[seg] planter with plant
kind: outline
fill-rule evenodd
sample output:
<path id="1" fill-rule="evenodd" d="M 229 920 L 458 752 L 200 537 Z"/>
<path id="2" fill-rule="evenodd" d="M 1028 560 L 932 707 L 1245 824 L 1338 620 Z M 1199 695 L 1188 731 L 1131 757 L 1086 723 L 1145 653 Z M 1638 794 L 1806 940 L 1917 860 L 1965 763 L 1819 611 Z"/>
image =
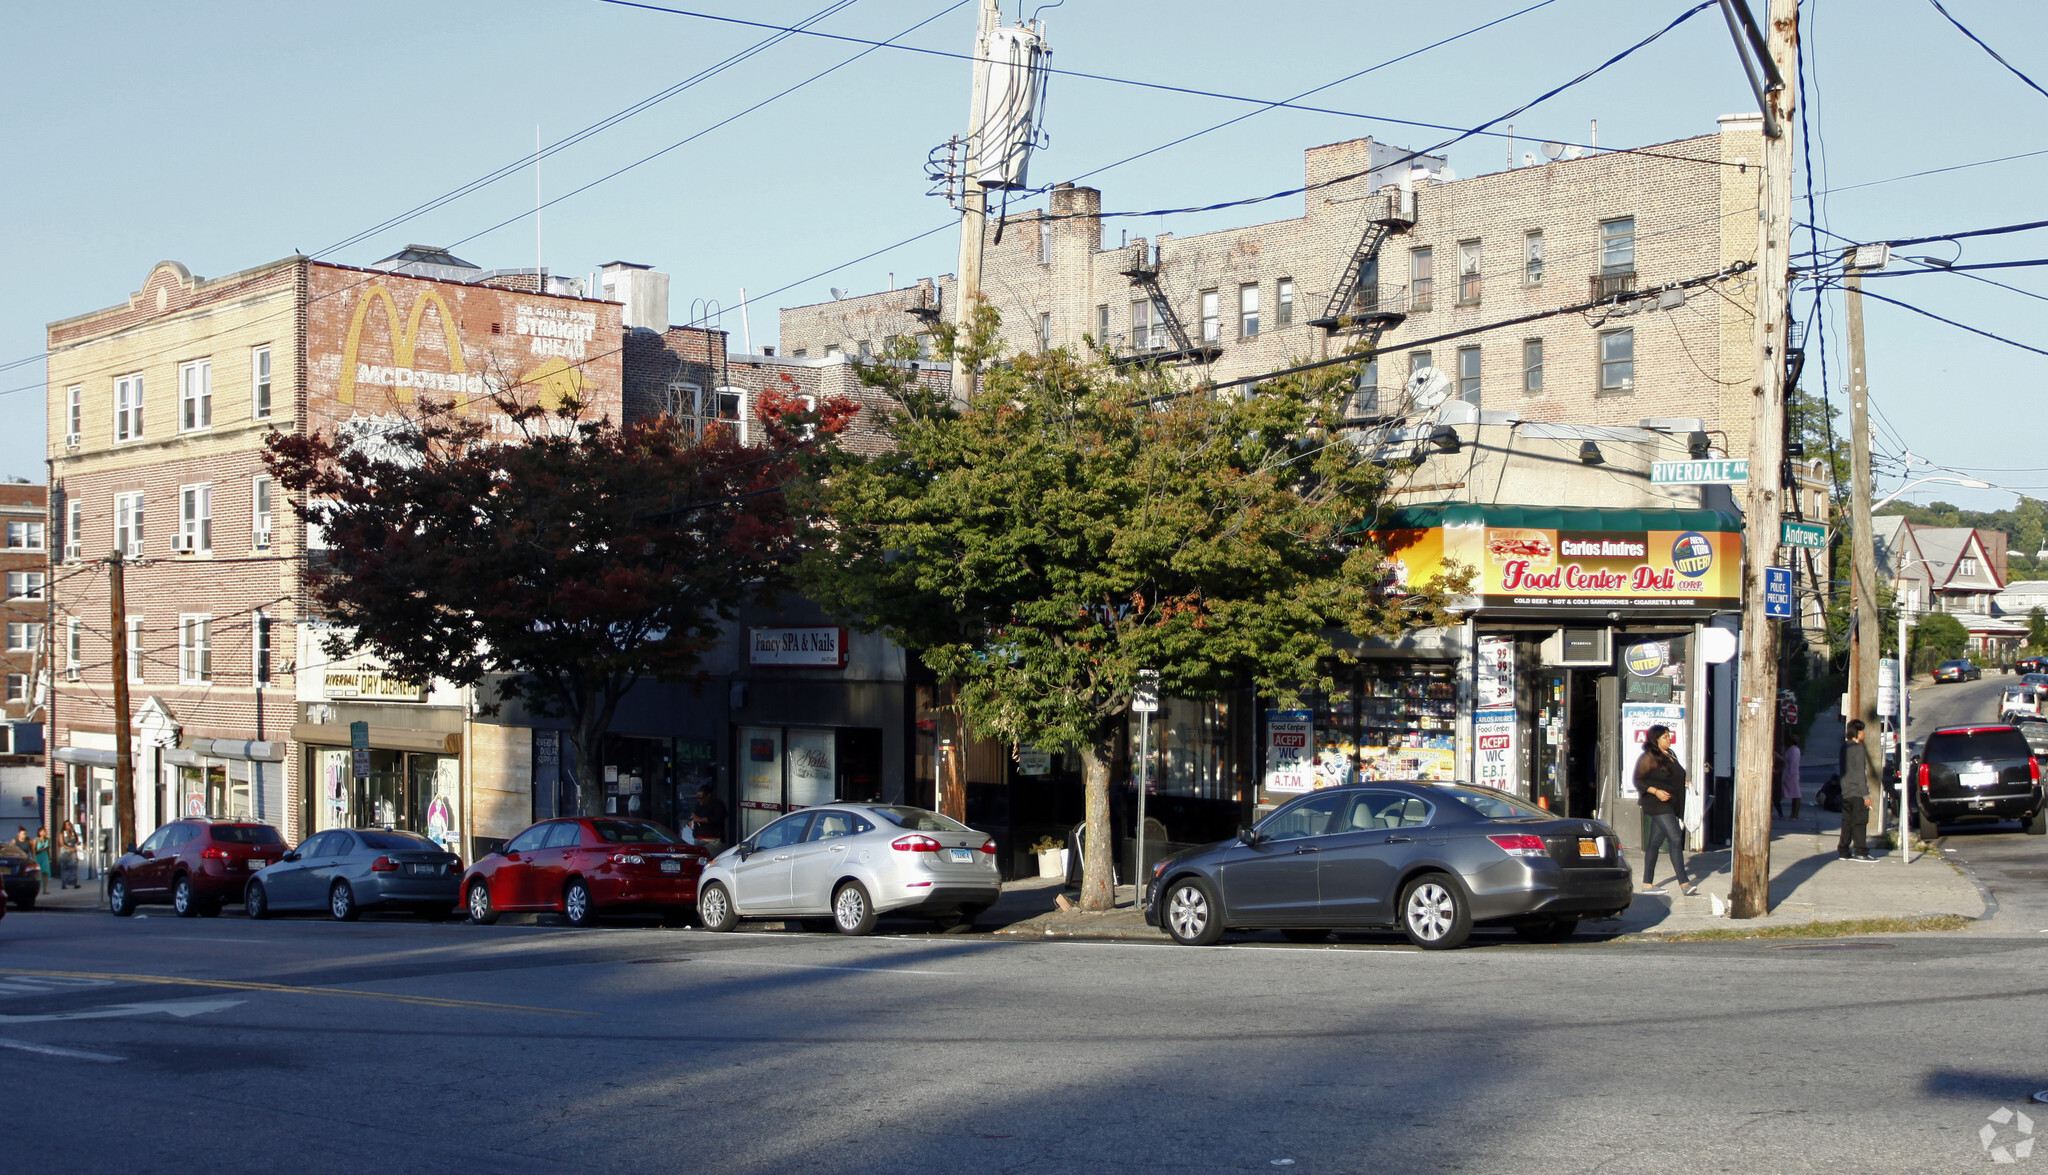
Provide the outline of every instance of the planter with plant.
<path id="1" fill-rule="evenodd" d="M 1044 836 L 1032 845 L 1032 851 L 1038 858 L 1040 876 L 1065 877 L 1067 870 L 1066 849 L 1062 840 L 1051 836 Z"/>

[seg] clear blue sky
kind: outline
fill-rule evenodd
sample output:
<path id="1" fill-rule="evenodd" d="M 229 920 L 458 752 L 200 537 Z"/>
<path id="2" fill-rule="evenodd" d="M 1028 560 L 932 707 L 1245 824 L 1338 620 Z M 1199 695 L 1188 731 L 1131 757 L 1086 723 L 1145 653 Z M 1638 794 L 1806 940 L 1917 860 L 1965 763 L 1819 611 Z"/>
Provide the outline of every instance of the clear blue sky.
<path id="1" fill-rule="evenodd" d="M 118 302 L 164 257 L 207 277 L 335 243 L 530 153 L 537 125 L 550 143 L 689 77 L 768 36 L 764 31 L 580 0 L 79 3 L 14 6 L 0 53 L 0 121 L 14 179 L 0 190 L 0 364 L 39 355 L 45 322 Z M 805 282 L 801 280 L 949 220 L 921 174 L 927 152 L 965 122 L 966 64 L 884 49 L 543 213 L 541 255 L 551 269 L 578 274 L 620 257 L 672 272 L 677 322 L 701 299 L 719 302 L 738 346 L 740 288 L 750 292 L 755 345 L 775 341 L 775 309 L 952 269 L 950 232 Z M 1806 33 L 1822 224 L 1852 239 L 1896 239 L 2039 218 L 2048 155 L 1850 190 L 1854 185 L 2048 147 L 2048 100 L 2007 74 L 1921 0 L 1806 0 Z M 1296 186 L 1304 146 L 1364 135 L 1419 148 L 1446 136 L 1384 119 L 1475 125 L 1585 70 L 1684 11 L 1679 0 L 1556 0 L 1539 10 L 1307 99 L 1347 115 L 1275 111 L 1090 178 L 1110 210 L 1204 203 Z M 1286 98 L 1535 2 L 1069 0 L 1042 13 L 1058 68 L 1258 97 Z M 2048 359 L 1872 303 L 1868 347 L 1881 454 L 1912 453 L 2048 497 L 2039 392 Z M 1602 145 L 1648 144 L 1712 131 L 1716 115 L 1754 108 L 1719 15 L 1711 9 L 1625 62 L 1514 120 L 1519 137 L 1582 140 L 1594 118 Z M 856 46 L 795 37 L 545 161 L 539 185 L 549 199 L 681 140 L 859 52 Z M 1252 109 L 1229 101 L 1056 76 L 1035 183 L 1071 178 Z M 447 245 L 487 268 L 535 263 L 534 174 L 529 169 L 330 256 L 360 265 L 414 241 Z M 1873 281 L 1869 288 L 2047 349 L 2042 301 L 1951 274 Z M 881 40 L 927 20 L 905 43 L 961 52 L 970 47 L 975 5 L 947 0 L 855 0 L 816 27 Z M 40 360 L 0 373 L 0 473 L 44 480 Z M 1946 0 L 1952 13 L 2048 86 L 2048 4 Z M 1300 214 L 1299 197 L 1236 212 L 1127 222 L 1132 234 L 1193 232 Z M 833 0 L 668 0 L 670 6 L 789 25 Z M 1967 262 L 2048 256 L 2048 232 L 1964 241 Z M 1504 167 L 1505 144 L 1476 138 L 1448 151 L 1461 176 Z M 2011 495 L 1941 488 L 1912 495 L 1989 509 Z M 1841 386 L 1839 302 L 1828 307 L 1829 377 Z M 2048 293 L 2048 271 L 2018 268 L 1984 276 Z M 1954 245 L 1907 250 L 1948 257 Z"/>

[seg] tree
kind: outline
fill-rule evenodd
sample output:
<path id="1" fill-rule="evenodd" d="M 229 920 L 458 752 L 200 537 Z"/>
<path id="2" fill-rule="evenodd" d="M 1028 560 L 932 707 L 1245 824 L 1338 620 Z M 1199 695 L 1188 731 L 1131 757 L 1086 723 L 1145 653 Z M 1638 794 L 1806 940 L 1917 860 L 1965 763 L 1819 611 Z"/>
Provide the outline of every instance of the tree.
<path id="1" fill-rule="evenodd" d="M 1962 623 L 1946 612 L 1929 612 L 1920 617 L 1912 630 L 1910 644 L 1915 661 L 1922 666 L 1941 661 L 1962 657 L 1968 642 L 1968 634 Z"/>
<path id="2" fill-rule="evenodd" d="M 495 406 L 515 423 L 515 440 L 491 437 L 477 413 L 457 414 L 425 399 L 399 426 L 337 436 L 272 434 L 264 460 L 283 485 L 304 494 L 300 516 L 323 530 L 331 557 L 309 571 L 313 596 L 340 627 L 325 641 L 329 656 L 370 649 L 399 677 L 474 685 L 500 675 L 499 694 L 569 723 L 582 810 L 599 811 L 602 799 L 602 739 L 622 698 L 639 680 L 684 681 L 742 602 L 773 596 L 781 573 L 798 555 L 797 527 L 781 489 L 807 461 L 829 449 L 855 406 L 842 400 L 817 405 L 772 389 L 758 398 L 754 445 L 722 427 L 699 440 L 665 417 L 622 427 L 583 419 L 574 398 L 544 409 L 498 394 Z"/>
<path id="3" fill-rule="evenodd" d="M 1086 819 L 1082 908 L 1112 906 L 1109 795 L 1118 737 L 1140 669 L 1157 668 L 1165 693 L 1199 696 L 1248 681 L 1262 694 L 1292 703 L 1303 688 L 1330 688 L 1336 629 L 1364 637 L 1449 622 L 1443 603 L 1464 581 L 1396 584 L 1363 536 L 1390 473 L 1363 448 L 1327 433 L 1353 372 L 1340 369 L 1265 385 L 1251 398 L 1192 392 L 1162 374 L 1054 352 L 1022 355 L 989 368 L 964 412 L 915 388 L 892 365 L 876 365 L 869 377 L 896 401 L 886 425 L 896 447 L 830 478 L 821 503 L 835 542 L 806 559 L 801 574 L 809 594 L 862 628 L 885 631 L 957 688 L 957 710 L 982 737 L 1081 753 Z M 979 367 L 994 333 L 995 313 L 983 306 L 955 370 Z"/>
<path id="4" fill-rule="evenodd" d="M 2030 650 L 2037 652 L 2048 651 L 2048 614 L 2040 605 L 2029 610 L 2027 623 L 2028 639 L 2027 643 Z"/>

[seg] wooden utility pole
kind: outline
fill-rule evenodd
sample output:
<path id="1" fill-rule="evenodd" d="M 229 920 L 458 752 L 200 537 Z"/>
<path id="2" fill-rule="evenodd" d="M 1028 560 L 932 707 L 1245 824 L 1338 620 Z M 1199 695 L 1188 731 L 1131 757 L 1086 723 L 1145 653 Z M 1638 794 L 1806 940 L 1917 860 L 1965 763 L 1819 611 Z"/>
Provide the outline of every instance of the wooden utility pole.
<path id="1" fill-rule="evenodd" d="M 981 296 L 981 277 L 986 216 L 987 190 L 979 181 L 988 67 L 985 63 L 991 56 L 989 38 L 1001 25 L 1000 0 L 981 0 L 975 45 L 968 132 L 963 142 L 961 231 L 952 316 L 957 332 L 957 345 L 964 345 L 971 336 L 974 308 Z M 961 387 L 955 389 L 956 396 L 971 391 L 972 373 L 967 373 Z"/>
<path id="2" fill-rule="evenodd" d="M 1871 508 L 1873 499 L 1860 273 L 1855 269 L 1853 249 L 1844 259 L 1847 266 L 1845 304 L 1849 354 L 1849 391 L 1852 441 L 1851 466 L 1852 589 L 1854 604 L 1854 638 L 1852 644 L 1852 717 L 1864 721 L 1870 746 L 1879 746 L 1879 665 L 1882 637 L 1879 625 L 1877 570 Z M 1876 827 L 1882 829 L 1881 763 L 1865 755 L 1873 812 L 1881 814 Z"/>
<path id="3" fill-rule="evenodd" d="M 1738 678 L 1736 792 L 1731 913 L 1738 918 L 1760 917 L 1769 911 L 1771 795 L 1774 786 L 1773 739 L 1777 713 L 1778 623 L 1765 615 L 1765 568 L 1774 564 L 1781 540 L 1783 493 L 1793 155 L 1797 102 L 1797 0 L 1771 0 L 1765 37 L 1779 83 L 1765 93 L 1766 134 L 1760 180 L 1757 288 L 1753 342 L 1756 378 L 1744 544 L 1744 598 L 1740 674 Z"/>
<path id="4" fill-rule="evenodd" d="M 111 852 L 117 856 L 136 841 L 136 831 L 127 636 L 123 553 L 116 549 L 109 557 L 110 611 L 112 652 L 110 673 L 113 684 L 116 756 L 115 779 L 115 841 Z"/>

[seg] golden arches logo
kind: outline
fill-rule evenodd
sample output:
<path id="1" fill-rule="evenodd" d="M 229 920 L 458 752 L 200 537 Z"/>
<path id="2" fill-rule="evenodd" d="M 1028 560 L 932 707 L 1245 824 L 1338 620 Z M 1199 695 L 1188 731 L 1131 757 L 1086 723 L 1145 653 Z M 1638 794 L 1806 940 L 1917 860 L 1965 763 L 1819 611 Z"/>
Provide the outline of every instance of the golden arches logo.
<path id="1" fill-rule="evenodd" d="M 354 405 L 359 383 L 390 388 L 394 401 L 410 404 L 416 390 L 454 394 L 457 411 L 466 409 L 467 398 L 484 394 L 486 389 L 482 376 L 468 373 L 455 317 L 437 290 L 421 289 L 401 330 L 396 301 L 384 286 L 370 285 L 352 313 L 342 358 L 342 371 L 336 395 L 340 403 Z M 416 371 L 413 360 L 428 307 L 434 308 L 443 333 L 451 372 Z M 391 366 L 362 363 L 359 358 L 362 331 L 374 304 L 383 306 L 391 343 Z"/>

